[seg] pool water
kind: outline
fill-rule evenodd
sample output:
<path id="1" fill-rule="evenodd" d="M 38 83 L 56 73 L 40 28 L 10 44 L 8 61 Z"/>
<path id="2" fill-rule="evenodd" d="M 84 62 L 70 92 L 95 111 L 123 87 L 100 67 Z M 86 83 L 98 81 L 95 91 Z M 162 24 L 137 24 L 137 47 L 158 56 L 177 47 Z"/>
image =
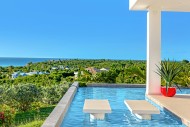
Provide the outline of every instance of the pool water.
<path id="1" fill-rule="evenodd" d="M 152 120 L 141 120 L 139 119 L 131 113 L 124 103 L 124 100 L 128 99 L 129 100 L 144 100 L 145 98 L 145 88 L 109 88 L 91 87 L 87 87 L 85 88 L 79 88 L 78 91 L 75 96 L 67 113 L 62 123 L 61 127 L 185 127 L 179 119 L 164 111 L 161 111 L 161 114 L 157 115 L 152 115 Z M 108 99 L 112 110 L 112 114 L 106 114 L 105 120 L 90 120 L 90 115 L 88 114 L 83 113 L 83 107 L 85 99 Z M 190 94 L 190 90 L 186 89 L 182 90 L 183 93 Z"/>

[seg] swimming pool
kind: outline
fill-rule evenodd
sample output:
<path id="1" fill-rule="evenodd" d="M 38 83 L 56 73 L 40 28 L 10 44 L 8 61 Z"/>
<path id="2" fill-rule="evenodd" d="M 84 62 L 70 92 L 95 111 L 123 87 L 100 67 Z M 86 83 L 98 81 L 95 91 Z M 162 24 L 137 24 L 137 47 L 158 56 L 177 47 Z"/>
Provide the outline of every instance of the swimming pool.
<path id="1" fill-rule="evenodd" d="M 141 120 L 135 117 L 128 109 L 124 103 L 125 98 L 126 99 L 131 100 L 144 100 L 145 98 L 145 88 L 109 88 L 91 87 L 88 87 L 84 88 L 79 88 L 64 119 L 62 123 L 61 127 L 73 127 L 71 126 L 80 127 L 136 127 L 140 126 L 147 127 L 178 127 L 185 127 L 179 119 L 171 115 L 164 111 L 161 111 L 161 114 L 152 116 L 152 120 Z M 111 114 L 107 114 L 105 120 L 102 121 L 98 120 L 90 120 L 90 115 L 88 114 L 83 113 L 83 107 L 85 98 L 86 99 L 108 99 L 110 103 L 111 109 L 112 107 L 112 112 Z M 188 94 L 190 94 L 190 90 L 188 89 L 183 89 L 182 92 Z"/>

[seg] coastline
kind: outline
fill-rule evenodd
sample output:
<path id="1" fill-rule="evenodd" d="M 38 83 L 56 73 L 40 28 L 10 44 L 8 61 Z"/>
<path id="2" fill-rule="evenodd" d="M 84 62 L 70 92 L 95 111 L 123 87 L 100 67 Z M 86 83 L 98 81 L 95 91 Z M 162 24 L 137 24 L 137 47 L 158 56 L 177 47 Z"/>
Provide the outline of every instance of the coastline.
<path id="1" fill-rule="evenodd" d="M 0 66 L 3 67 L 13 66 L 15 67 L 24 66 L 28 63 L 32 62 L 33 63 L 43 62 L 51 60 L 62 60 L 65 58 L 21 58 L 17 57 L 19 58 L 15 57 L 0 57 Z"/>

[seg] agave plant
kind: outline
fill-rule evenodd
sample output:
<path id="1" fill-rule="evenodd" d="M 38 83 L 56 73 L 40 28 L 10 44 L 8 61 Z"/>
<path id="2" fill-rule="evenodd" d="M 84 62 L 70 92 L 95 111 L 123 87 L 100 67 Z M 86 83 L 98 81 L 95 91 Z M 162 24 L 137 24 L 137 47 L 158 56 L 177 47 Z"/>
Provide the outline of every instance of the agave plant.
<path id="1" fill-rule="evenodd" d="M 166 84 L 165 83 L 166 89 L 167 94 L 168 92 L 168 88 L 172 86 L 173 82 L 174 83 L 175 86 L 176 84 L 176 87 L 180 90 L 179 86 L 175 83 L 172 81 L 174 81 L 174 79 L 181 71 L 182 70 L 180 65 L 178 64 L 174 61 L 171 62 L 168 58 L 168 60 L 166 60 L 160 63 L 160 68 L 157 64 L 156 67 L 157 65 L 157 71 L 156 73 L 161 76 L 164 80 Z"/>

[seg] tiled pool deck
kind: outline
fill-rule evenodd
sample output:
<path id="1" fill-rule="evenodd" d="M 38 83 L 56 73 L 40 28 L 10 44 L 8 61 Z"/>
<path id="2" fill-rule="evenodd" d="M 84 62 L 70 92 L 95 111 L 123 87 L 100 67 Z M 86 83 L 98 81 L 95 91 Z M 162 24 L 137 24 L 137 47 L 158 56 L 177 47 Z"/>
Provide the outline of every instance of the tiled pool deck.
<path id="1" fill-rule="evenodd" d="M 176 95 L 173 97 L 165 97 L 161 95 L 146 95 L 148 99 L 149 99 L 161 107 L 168 110 L 169 111 L 181 119 L 181 120 L 186 126 L 190 127 L 190 95 L 184 94 L 180 94 L 182 95 Z"/>

